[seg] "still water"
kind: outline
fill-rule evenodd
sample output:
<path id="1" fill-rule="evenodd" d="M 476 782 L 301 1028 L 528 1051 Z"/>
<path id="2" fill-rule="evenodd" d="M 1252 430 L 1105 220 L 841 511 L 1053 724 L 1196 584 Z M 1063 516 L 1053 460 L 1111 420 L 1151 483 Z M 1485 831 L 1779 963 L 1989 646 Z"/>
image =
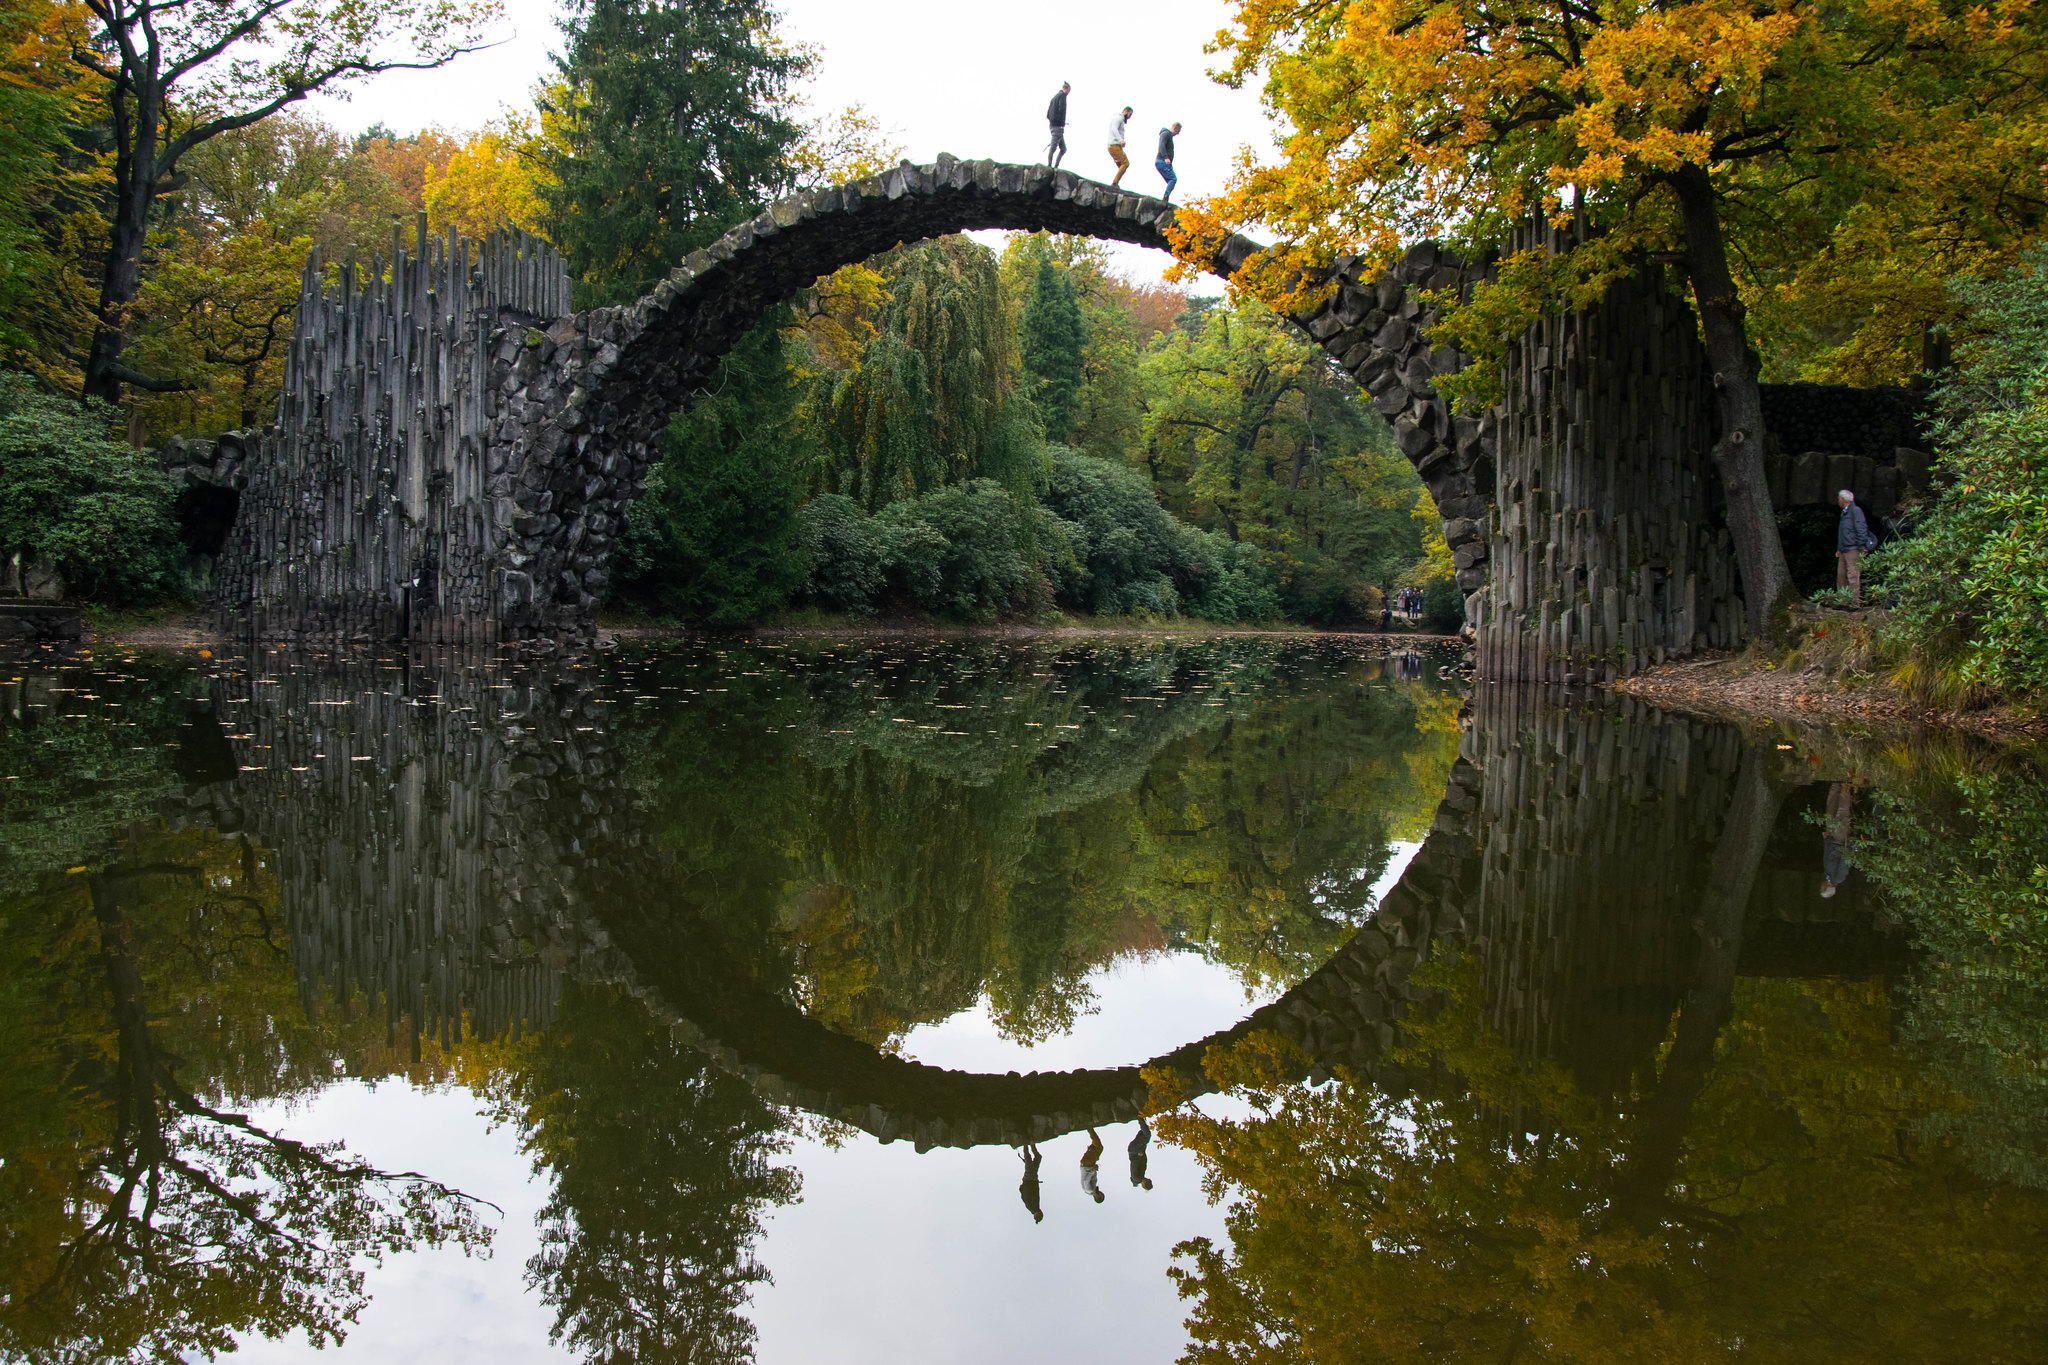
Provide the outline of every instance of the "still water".
<path id="1" fill-rule="evenodd" d="M 541 668 L 409 657 L 33 655 L 0 674 L 0 992 L 0 1350 L 10 1358 L 519 1361 L 1554 1359 L 2029 1360 L 2048 1358 L 2048 1142 L 2039 958 L 2012 908 L 2048 852 L 2042 785 L 2027 757 L 1922 735 L 1718 724 L 1559 695 L 1466 689 L 1447 655 L 1352 641 L 1242 639 L 1162 643 L 653 645 Z"/>

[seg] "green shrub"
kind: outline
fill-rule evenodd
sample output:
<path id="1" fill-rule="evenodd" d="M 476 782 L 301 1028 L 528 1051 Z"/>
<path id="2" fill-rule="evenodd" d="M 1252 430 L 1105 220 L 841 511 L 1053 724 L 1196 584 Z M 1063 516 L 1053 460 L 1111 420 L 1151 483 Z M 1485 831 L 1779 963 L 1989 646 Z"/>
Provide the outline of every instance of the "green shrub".
<path id="1" fill-rule="evenodd" d="M 1063 447 L 1052 449 L 1052 475 L 1043 501 L 1047 511 L 1058 520 L 1068 558 L 1049 567 L 1063 603 L 1079 610 L 1117 614 L 1143 610 L 1172 615 L 1178 610 L 1183 587 L 1194 584 L 1205 569 L 1197 547 L 1183 536 L 1185 529 L 1157 503 L 1150 483 L 1138 470 Z"/>
<path id="2" fill-rule="evenodd" d="M 1961 365 L 1935 395 L 1934 437 L 1945 487 L 1919 534 L 1875 555 L 1871 576 L 1894 597 L 1885 643 L 1913 658 L 1911 673 L 1924 678 L 1952 673 L 1965 683 L 2017 691 L 2036 691 L 2048 675 L 2048 486 L 2048 248 L 2034 248 L 2008 277 L 1995 281 L 1963 280 L 1951 287 L 1968 312 L 1972 334 L 1961 347 Z"/>
<path id="3" fill-rule="evenodd" d="M 891 583 L 927 611 L 967 620 L 988 620 L 1023 598 L 1035 569 L 1019 550 L 1021 529 L 1017 505 L 1002 487 L 991 480 L 975 479 L 884 508 L 873 520 L 885 543 L 885 563 Z"/>
<path id="4" fill-rule="evenodd" d="M 1201 573 L 1184 596 L 1185 609 L 1193 616 L 1222 623 L 1249 623 L 1273 620 L 1281 615 L 1279 591 L 1255 546 L 1231 540 L 1221 533 L 1203 532 L 1184 526 L 1180 529 L 1186 554 L 1200 563 Z"/>
<path id="5" fill-rule="evenodd" d="M 885 538 L 854 501 L 838 494 L 826 494 L 807 504 L 800 515 L 800 537 L 809 567 L 807 594 L 815 605 L 837 612 L 866 613 L 873 610 L 885 586 L 888 549 Z"/>
<path id="6" fill-rule="evenodd" d="M 0 374 L 0 553 L 52 561 L 74 595 L 118 605 L 140 605 L 174 595 L 179 590 L 177 527 L 173 514 L 174 490 L 154 456 L 111 440 L 114 410 L 90 400 L 83 404 L 45 392 L 27 374 Z"/>

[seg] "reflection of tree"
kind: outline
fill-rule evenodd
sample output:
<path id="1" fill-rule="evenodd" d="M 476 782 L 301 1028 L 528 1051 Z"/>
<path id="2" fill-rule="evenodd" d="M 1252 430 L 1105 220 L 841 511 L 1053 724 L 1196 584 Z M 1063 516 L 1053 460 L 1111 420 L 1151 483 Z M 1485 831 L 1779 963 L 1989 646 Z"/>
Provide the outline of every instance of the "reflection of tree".
<path id="1" fill-rule="evenodd" d="M 754 1329 L 743 1313 L 750 1287 L 769 1278 L 752 1254 L 764 1210 L 797 1198 L 797 1175 L 770 1162 L 785 1146 L 777 1115 L 743 1081 L 717 1068 L 697 1049 L 678 1041 L 632 997 L 608 988 L 569 984 L 553 1028 L 510 1049 L 507 1068 L 493 1082 L 501 1115 L 520 1123 L 537 1170 L 553 1175 L 553 1193 L 538 1218 L 543 1249 L 528 1262 L 528 1280 L 557 1312 L 553 1335 L 593 1362 L 691 1363 L 751 1360 Z"/>
<path id="2" fill-rule="evenodd" d="M 1270 1038 L 1212 1059 L 1212 1070 L 1255 1107 L 1247 1120 L 1214 1120 L 1186 1110 L 1159 1120 L 1159 1133 L 1196 1151 L 1212 1194 L 1231 1197 L 1228 1249 L 1200 1239 L 1183 1245 L 1175 1276 L 1194 1305 L 1190 1361 L 1341 1359 L 1672 1361 L 1742 1354 L 1770 1361 L 2029 1359 L 2048 1327 L 2035 1254 L 2048 1230 L 2048 1198 L 1974 1178 L 1955 1145 L 1912 1138 L 1916 1112 L 1945 1102 L 1889 1037 L 1889 1000 L 1881 984 L 1738 980 L 1710 1072 L 1699 1090 L 1654 1218 L 1639 1217 L 1639 1176 L 1661 1138 L 1651 1105 L 1589 1097 L 1555 1064 L 1524 1059 L 1485 1026 L 1480 969 L 1472 959 L 1437 964 L 1430 978 L 1446 992 L 1442 1010 L 1412 1033 L 1407 1059 L 1434 1082 L 1407 1099 L 1346 1082 L 1317 1087 L 1283 1081 L 1299 1064 L 1274 1066 Z"/>
<path id="3" fill-rule="evenodd" d="M 0 1256 L 7 1291 L 0 1342 L 24 1359 L 180 1359 L 232 1349 L 236 1335 L 304 1332 L 316 1342 L 337 1341 L 362 1304 L 363 1262 L 412 1246 L 488 1240 L 465 1197 L 414 1172 L 386 1173 L 350 1158 L 340 1144 L 312 1145 L 284 1138 L 223 1107 L 288 1092 L 312 1055 L 289 1021 L 298 1004 L 275 918 L 276 887 L 249 845 L 201 834 L 137 833 L 102 870 L 57 876 L 7 906 L 6 979 L 0 1046 L 12 1060 L 0 1099 L 0 1183 L 11 1218 Z"/>
<path id="4" fill-rule="evenodd" d="M 648 664 L 636 687 L 675 687 L 689 702 L 623 738 L 659 844 L 672 851 L 690 899 L 719 924 L 763 985 L 782 982 L 816 1019 L 879 1044 L 988 995 L 1005 1032 L 1030 1039 L 1061 1030 L 1091 1007 L 1086 977 L 1111 957 L 1182 943 L 1235 967 L 1249 984 L 1292 983 L 1321 963 L 1358 923 L 1394 836 L 1414 837 L 1441 794 L 1456 740 L 1449 699 L 1380 678 L 1376 662 L 1347 653 L 1237 641 L 1152 649 L 931 651 L 845 660 L 745 653 Z M 767 924 L 778 927 L 785 951 L 762 953 Z"/>
<path id="5" fill-rule="evenodd" d="M 1934 1070 L 1969 1103 L 1928 1114 L 1928 1127 L 1957 1135 L 1985 1173 L 2048 1189 L 2048 786 L 2033 769 L 1958 752 L 1940 755 L 1918 780 L 1883 787 L 1876 795 L 1876 822 L 1857 846 L 1857 866 L 1883 888 L 1889 905 L 1911 927 L 1924 952 L 1906 998 L 1904 1033 L 1929 1057 Z"/>

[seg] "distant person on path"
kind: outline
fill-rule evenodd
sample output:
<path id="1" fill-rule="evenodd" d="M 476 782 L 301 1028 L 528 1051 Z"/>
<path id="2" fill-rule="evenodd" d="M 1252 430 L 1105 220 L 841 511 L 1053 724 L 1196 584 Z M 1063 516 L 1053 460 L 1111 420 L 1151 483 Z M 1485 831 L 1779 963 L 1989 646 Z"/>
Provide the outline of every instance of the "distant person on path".
<path id="1" fill-rule="evenodd" d="M 1096 1204 L 1104 1203 L 1105 1197 L 1099 1186 L 1099 1162 L 1105 1145 L 1092 1127 L 1088 1130 L 1090 1142 L 1081 1159 L 1080 1180 L 1083 1189 Z"/>
<path id="2" fill-rule="evenodd" d="M 1056 169 L 1067 150 L 1064 134 L 1067 117 L 1068 96 L 1071 89 L 1070 83 L 1064 82 L 1049 104 L 1046 114 L 1050 129 L 1047 164 Z"/>
<path id="3" fill-rule="evenodd" d="M 1162 198 L 1167 202 L 1171 202 L 1171 196 L 1177 184 L 1177 178 L 1173 166 L 1175 155 L 1175 138 L 1182 128 L 1182 123 L 1175 122 L 1168 127 L 1160 130 L 1155 161 L 1155 168 L 1165 182 L 1166 187 Z"/>
<path id="4" fill-rule="evenodd" d="M 1380 628 L 1382 633 L 1387 633 L 1391 631 L 1392 621 L 1392 608 L 1383 602 L 1383 607 Z"/>
<path id="5" fill-rule="evenodd" d="M 1118 169 L 1110 183 L 1112 187 L 1117 186 L 1129 168 L 1129 161 L 1125 150 L 1128 120 L 1134 111 L 1132 107 L 1126 106 L 1110 125 L 1108 151 L 1111 159 Z"/>
<path id="6" fill-rule="evenodd" d="M 1838 558 L 1837 589 L 1847 588 L 1850 606 L 1860 606 L 1861 571 L 1860 558 L 1863 553 L 1877 547 L 1878 542 L 1870 531 L 1864 513 L 1856 504 L 1852 490 L 1844 489 L 1838 491 L 1838 501 L 1841 511 L 1838 527 Z"/>
<path id="7" fill-rule="evenodd" d="M 1849 849 L 1851 842 L 1851 814 L 1853 790 L 1848 782 L 1836 782 L 1831 785 L 1827 799 L 1823 857 L 1824 879 L 1820 892 L 1821 898 L 1832 898 L 1851 872 Z"/>
<path id="8" fill-rule="evenodd" d="M 1127 1153 L 1129 1162 L 1130 1184 L 1148 1191 L 1153 1188 L 1153 1182 L 1146 1173 L 1148 1161 L 1147 1149 L 1151 1136 L 1151 1131 L 1142 1114 L 1138 1120 L 1138 1131 L 1127 1146 Z"/>
<path id="9" fill-rule="evenodd" d="M 1039 1173 L 1042 1156 L 1034 1144 L 1026 1143 L 1020 1150 L 1024 1163 L 1024 1176 L 1019 1188 L 1020 1197 L 1036 1223 L 1043 1223 L 1043 1214 L 1040 1199 L 1040 1178 Z"/>

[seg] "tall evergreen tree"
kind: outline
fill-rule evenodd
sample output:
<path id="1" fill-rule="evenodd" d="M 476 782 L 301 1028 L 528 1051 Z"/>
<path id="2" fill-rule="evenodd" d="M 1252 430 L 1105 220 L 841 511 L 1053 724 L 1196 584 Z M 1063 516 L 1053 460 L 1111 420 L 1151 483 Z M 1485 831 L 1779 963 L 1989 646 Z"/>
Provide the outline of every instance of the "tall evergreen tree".
<path id="1" fill-rule="evenodd" d="M 1070 439 L 1078 412 L 1082 379 L 1085 330 L 1076 292 L 1067 272 L 1043 261 L 1038 268 L 1024 311 L 1021 332 L 1021 352 L 1025 370 L 1030 378 L 1048 439 L 1061 442 Z"/>
<path id="2" fill-rule="evenodd" d="M 798 470 L 810 433 L 797 419 L 794 343 L 781 333 L 788 310 L 775 310 L 723 361 L 712 385 L 671 422 L 642 498 L 632 507 L 614 565 L 618 594 L 661 614 L 721 627 L 741 624 L 780 609 L 803 584 L 806 564 L 797 538 Z"/>
<path id="3" fill-rule="evenodd" d="M 643 295 L 685 256 L 792 185 L 789 154 L 803 134 L 785 104 L 790 83 L 805 72 L 810 59 L 776 40 L 774 11 L 759 0 L 570 0 L 566 52 L 555 58 L 560 77 L 544 98 L 554 184 L 544 189 L 543 229 L 566 253 L 581 305 L 624 302 Z"/>

